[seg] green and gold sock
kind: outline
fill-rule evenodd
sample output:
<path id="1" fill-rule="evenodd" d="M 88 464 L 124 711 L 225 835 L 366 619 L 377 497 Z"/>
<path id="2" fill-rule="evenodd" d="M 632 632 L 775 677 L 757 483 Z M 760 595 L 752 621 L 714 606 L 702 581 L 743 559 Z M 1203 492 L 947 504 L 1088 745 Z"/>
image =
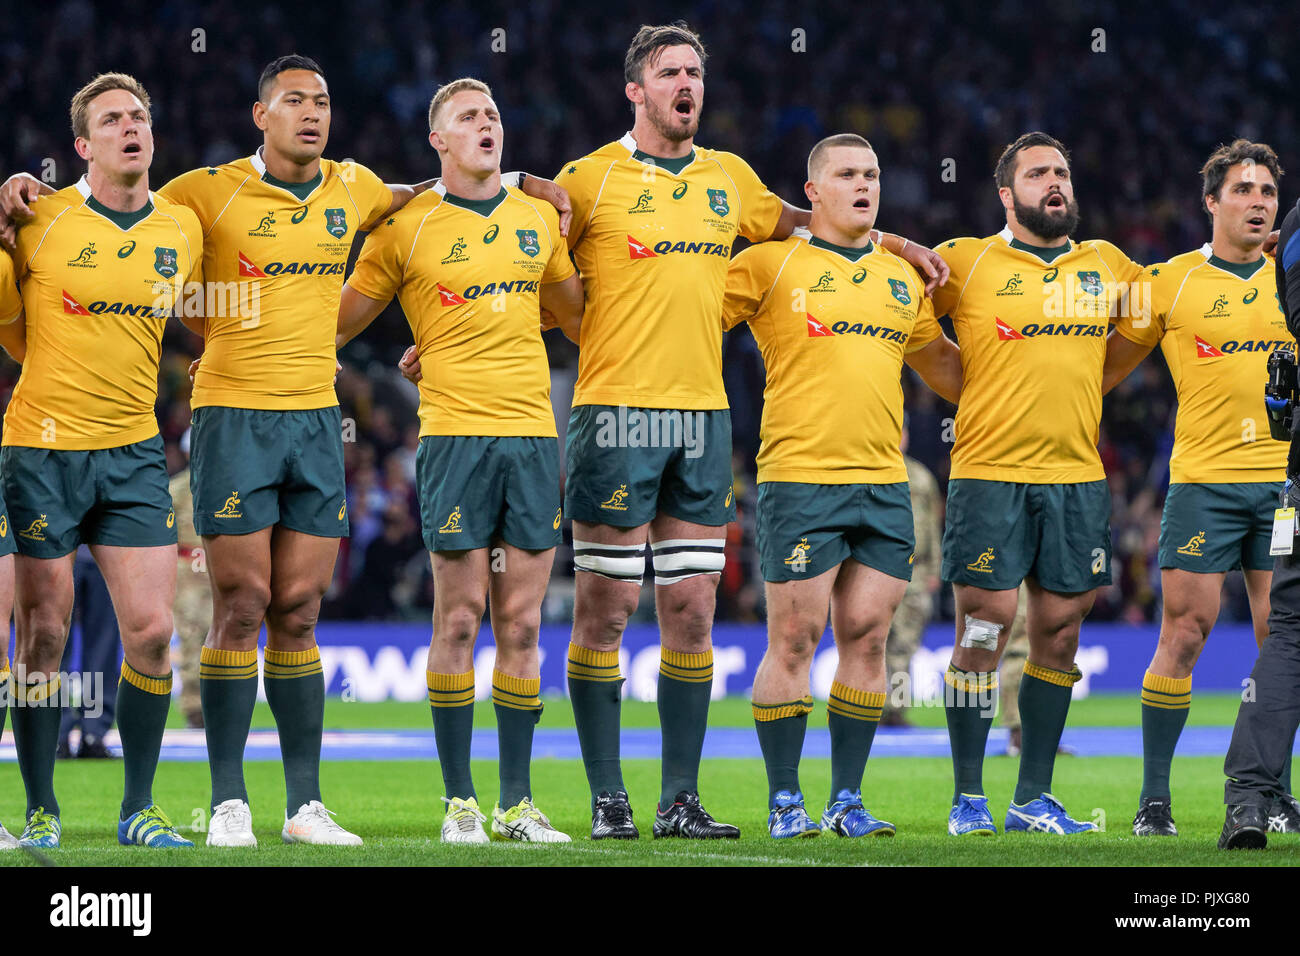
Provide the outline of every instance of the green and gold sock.
<path id="1" fill-rule="evenodd" d="M 1180 679 L 1157 675 L 1147 670 L 1144 676 L 1141 694 L 1141 717 L 1143 748 L 1143 779 L 1141 799 L 1158 798 L 1169 799 L 1171 766 L 1177 742 L 1188 718 L 1191 699 L 1192 677 Z"/>
<path id="2" fill-rule="evenodd" d="M 661 660 L 658 681 L 657 703 L 662 735 L 661 788 L 659 808 L 665 810 L 672 806 L 679 792 L 698 792 L 698 775 L 707 724 L 713 677 L 713 648 L 701 653 L 682 653 L 661 647 Z"/>
<path id="3" fill-rule="evenodd" d="M 248 800 L 243 773 L 243 757 L 257 695 L 258 680 L 257 651 L 218 650 L 204 645 L 200 654 L 200 695 L 212 785 L 211 808 L 231 799 Z"/>
<path id="4" fill-rule="evenodd" d="M 813 701 L 811 696 L 799 700 L 774 704 L 760 704 L 752 701 L 752 711 L 769 782 L 769 808 L 773 807 L 776 794 L 784 789 L 794 793 L 801 791 L 798 771 L 809 715 L 813 708 Z"/>
<path id="5" fill-rule="evenodd" d="M 619 669 L 619 655 L 617 651 L 595 651 L 571 642 L 569 646 L 567 673 L 570 696 L 585 769 L 593 798 L 600 793 L 625 790 L 620 765 L 620 726 L 622 678 Z"/>
<path id="6" fill-rule="evenodd" d="M 53 786 L 55 760 L 61 715 L 59 700 L 60 680 L 57 674 L 50 679 L 19 684 L 11 679 L 13 716 L 13 729 L 17 758 L 27 797 L 26 816 L 39 808 L 57 816 L 60 812 Z"/>
<path id="7" fill-rule="evenodd" d="M 831 797 L 827 804 L 834 802 L 841 790 L 860 791 L 865 768 L 886 697 L 884 692 L 870 692 L 850 687 L 834 680 L 827 703 L 831 753 Z"/>
<path id="8" fill-rule="evenodd" d="M 955 784 L 953 806 L 961 793 L 983 795 L 982 771 L 987 740 L 992 724 L 999 684 L 997 671 L 982 672 L 961 670 L 950 664 L 945 675 L 945 714 L 949 732 L 953 763 Z"/>
<path id="9" fill-rule="evenodd" d="M 1055 759 L 1068 713 L 1074 684 L 1083 676 L 1076 665 L 1066 672 L 1026 662 L 1019 695 L 1022 725 L 1022 751 L 1018 779 L 1013 800 L 1018 806 L 1051 792 Z"/>
<path id="10" fill-rule="evenodd" d="M 532 796 L 530 768 L 534 729 L 541 717 L 543 706 L 539 696 L 540 677 L 525 678 L 508 675 L 494 668 L 492 676 L 492 695 L 498 730 L 500 790 L 499 804 L 503 811 L 517 805 L 523 798 Z"/>
<path id="11" fill-rule="evenodd" d="M 120 817 L 125 821 L 130 815 L 153 805 L 152 784 L 156 770 L 172 692 L 172 674 L 153 676 L 141 673 L 123 661 L 118 687 L 116 716 L 123 754 L 125 785 Z"/>
<path id="12" fill-rule="evenodd" d="M 286 783 L 286 813 L 292 817 L 304 805 L 312 801 L 320 801 L 319 771 L 324 717 L 324 679 L 318 646 L 313 646 L 304 650 L 286 651 L 266 647 L 263 661 L 263 678 L 266 696 L 277 725 Z"/>
<path id="13" fill-rule="evenodd" d="M 428 694 L 435 731 L 435 738 L 446 798 L 463 798 L 476 797 L 470 766 L 474 706 L 474 670 L 458 674 L 449 674 L 426 671 Z"/>
<path id="14" fill-rule="evenodd" d="M 13 692 L 10 686 L 11 680 L 11 673 L 8 658 L 4 652 L 0 650 L 0 737 L 2 737 L 6 721 L 8 709 Z"/>

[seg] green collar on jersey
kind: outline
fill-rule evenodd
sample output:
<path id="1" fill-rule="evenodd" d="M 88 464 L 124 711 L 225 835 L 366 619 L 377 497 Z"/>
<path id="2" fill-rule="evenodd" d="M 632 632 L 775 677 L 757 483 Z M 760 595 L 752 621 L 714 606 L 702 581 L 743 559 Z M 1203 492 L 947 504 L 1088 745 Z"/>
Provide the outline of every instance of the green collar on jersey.
<path id="1" fill-rule="evenodd" d="M 674 175 L 679 175 L 683 169 L 695 160 L 695 151 L 693 147 L 686 156 L 677 158 L 665 158 L 653 156 L 638 149 L 633 151 L 633 158 L 639 161 L 653 165 L 663 169 Z"/>
<path id="2" fill-rule="evenodd" d="M 128 230 L 136 224 L 149 216 L 154 208 L 151 201 L 146 201 L 144 206 L 134 212 L 121 212 L 110 209 L 90 195 L 86 201 L 86 205 L 95 212 L 111 221 L 121 229 Z"/>
<path id="3" fill-rule="evenodd" d="M 1069 251 L 1072 247 L 1068 238 L 1062 245 L 1049 247 L 1036 246 L 1023 242 L 1013 237 L 1008 244 L 1013 248 L 1028 252 L 1040 258 L 1046 263 L 1050 263 L 1060 256 Z"/>
<path id="4" fill-rule="evenodd" d="M 856 261 L 873 250 L 874 246 L 869 240 L 865 247 L 846 247 L 834 244 L 813 235 L 809 240 L 810 245 L 836 253 L 852 262 Z"/>
<path id="5" fill-rule="evenodd" d="M 323 174 L 319 169 L 317 173 L 311 180 L 300 183 L 292 183 L 279 180 L 268 172 L 263 174 L 262 180 L 268 184 L 287 190 L 300 200 L 305 201 L 308 197 L 320 184 L 323 180 Z"/>
<path id="6" fill-rule="evenodd" d="M 1209 264 L 1232 274 L 1244 280 L 1251 279 L 1264 264 L 1266 258 L 1262 256 L 1257 260 L 1247 263 L 1232 263 L 1211 254 L 1207 260 Z"/>
<path id="7" fill-rule="evenodd" d="M 489 199 L 470 199 L 458 196 L 448 192 L 443 193 L 445 200 L 450 203 L 485 217 L 489 217 L 507 197 L 507 190 L 503 186 L 496 195 Z"/>

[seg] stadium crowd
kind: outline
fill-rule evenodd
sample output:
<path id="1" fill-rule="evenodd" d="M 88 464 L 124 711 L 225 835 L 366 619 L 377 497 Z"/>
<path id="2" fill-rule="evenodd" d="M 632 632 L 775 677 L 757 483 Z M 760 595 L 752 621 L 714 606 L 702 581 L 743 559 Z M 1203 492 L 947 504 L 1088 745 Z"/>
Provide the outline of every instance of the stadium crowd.
<path id="1" fill-rule="evenodd" d="M 702 4 L 692 22 L 710 49 L 708 99 L 699 139 L 708 146 L 740 152 L 777 193 L 803 206 L 803 160 L 813 142 L 834 131 L 851 130 L 871 138 L 885 170 L 882 227 L 932 245 L 955 235 L 988 235 L 1002 222 L 990 171 L 1002 147 L 1025 129 L 1047 129 L 1070 146 L 1084 235 L 1112 240 L 1139 262 L 1157 262 L 1208 239 L 1207 219 L 1197 203 L 1200 163 L 1217 144 L 1241 136 L 1273 143 L 1285 167 L 1296 168 L 1297 114 L 1282 71 L 1283 43 L 1300 28 L 1300 9 L 1199 10 L 1182 2 L 1113 8 L 1108 16 L 1060 11 L 1050 33 L 1032 29 L 1034 6 L 1015 0 L 990 9 L 957 3 L 872 7 L 870 30 L 839 26 L 865 16 L 862 6 L 837 0 L 808 11 L 794 3 Z M 587 2 L 545 0 L 509 7 L 455 0 L 431 8 L 414 0 L 372 0 L 360 21 L 351 7 L 326 1 L 299 18 L 270 7 L 127 0 L 109 10 L 88 0 L 65 0 L 54 7 L 11 10 L 0 25 L 7 135 L 0 142 L 0 169 L 52 174 L 56 185 L 68 185 L 79 168 L 65 122 L 67 97 L 94 72 L 110 64 L 139 76 L 152 93 L 157 149 L 153 186 L 189 168 L 248 154 L 259 140 L 249 115 L 259 69 L 271 56 L 296 50 L 320 60 L 332 88 L 334 122 L 328 156 L 357 158 L 389 182 L 412 182 L 437 173 L 424 115 L 434 86 L 455 76 L 478 76 L 493 86 L 507 130 L 505 167 L 550 176 L 566 161 L 618 136 L 630 125 L 619 64 L 642 15 Z M 397 305 L 343 354 L 337 386 L 344 417 L 355 429 L 345 447 L 352 537 L 344 540 L 324 615 L 345 618 L 424 618 L 432 607 L 431 578 L 415 501 L 416 394 L 394 368 L 411 335 Z M 1150 621 L 1160 613 L 1156 550 L 1176 401 L 1166 368 L 1155 355 L 1106 399 L 1099 444 L 1113 493 L 1114 584 L 1101 591 L 1092 618 Z M 760 618 L 762 596 L 754 544 L 754 465 L 762 403 L 763 363 L 747 330 L 727 335 L 724 366 L 732 411 L 739 520 L 728 532 L 728 563 L 719 592 L 719 618 Z M 177 325 L 166 338 L 157 411 L 173 472 L 184 465 L 177 445 L 189 421 L 187 367 L 200 342 Z M 953 410 L 906 371 L 910 453 L 946 482 Z M 548 338 L 557 421 L 563 434 L 576 369 L 577 349 L 554 332 Z M 560 620 L 571 612 L 572 554 L 560 549 L 545 614 Z M 1248 621 L 1244 591 L 1233 575 L 1223 615 Z M 7 402 L 19 369 L 4 359 L 0 390 Z M 951 616 L 951 595 L 942 589 L 940 615 Z M 963 37 L 960 51 L 944 47 L 945 34 Z"/>

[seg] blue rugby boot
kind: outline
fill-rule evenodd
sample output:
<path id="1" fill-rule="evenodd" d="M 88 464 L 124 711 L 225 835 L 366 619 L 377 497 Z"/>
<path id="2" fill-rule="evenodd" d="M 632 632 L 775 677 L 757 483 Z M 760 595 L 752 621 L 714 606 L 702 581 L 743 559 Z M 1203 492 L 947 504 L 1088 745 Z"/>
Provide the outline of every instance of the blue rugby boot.
<path id="1" fill-rule="evenodd" d="M 821 829 L 818 823 L 812 820 L 806 811 L 802 793 L 782 790 L 775 795 L 768 822 L 770 835 L 774 838 L 805 837 L 815 837 L 820 833 Z"/>
<path id="2" fill-rule="evenodd" d="M 850 791 L 846 789 L 838 792 L 835 801 L 827 806 L 821 818 L 820 825 L 823 831 L 842 837 L 859 837 L 868 836 L 891 837 L 895 835 L 896 829 L 893 824 L 877 819 L 863 807 L 860 791 Z"/>
<path id="3" fill-rule="evenodd" d="M 955 836 L 974 835 L 997 835 L 996 827 L 987 806 L 987 797 L 983 795 L 969 794 L 960 794 L 958 801 L 951 809 L 948 822 L 948 833 Z"/>
<path id="4" fill-rule="evenodd" d="M 1019 806 L 1013 803 L 1009 807 L 1004 825 L 1005 832 L 1040 832 L 1064 835 L 1099 831 L 1095 823 L 1075 820 L 1068 815 L 1059 801 L 1052 794 L 1044 793 L 1040 797 Z"/>

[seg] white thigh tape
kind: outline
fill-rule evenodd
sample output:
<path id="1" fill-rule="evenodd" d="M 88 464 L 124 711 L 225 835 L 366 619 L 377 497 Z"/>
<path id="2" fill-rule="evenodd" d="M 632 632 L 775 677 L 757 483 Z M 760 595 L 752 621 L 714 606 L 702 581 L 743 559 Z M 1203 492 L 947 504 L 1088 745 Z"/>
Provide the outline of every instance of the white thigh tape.
<path id="1" fill-rule="evenodd" d="M 1003 630 L 1003 625 L 985 621 L 965 615 L 965 629 L 960 642 L 961 647 L 982 649 L 996 651 L 998 646 L 1000 632 Z"/>
<path id="2" fill-rule="evenodd" d="M 645 572 L 644 545 L 624 546 L 574 540 L 574 562 L 575 570 L 594 573 L 615 580 L 641 584 Z"/>
<path id="3" fill-rule="evenodd" d="M 725 562 L 725 539 L 672 539 L 652 543 L 655 585 L 669 585 L 693 576 L 718 573 L 723 570 Z"/>

